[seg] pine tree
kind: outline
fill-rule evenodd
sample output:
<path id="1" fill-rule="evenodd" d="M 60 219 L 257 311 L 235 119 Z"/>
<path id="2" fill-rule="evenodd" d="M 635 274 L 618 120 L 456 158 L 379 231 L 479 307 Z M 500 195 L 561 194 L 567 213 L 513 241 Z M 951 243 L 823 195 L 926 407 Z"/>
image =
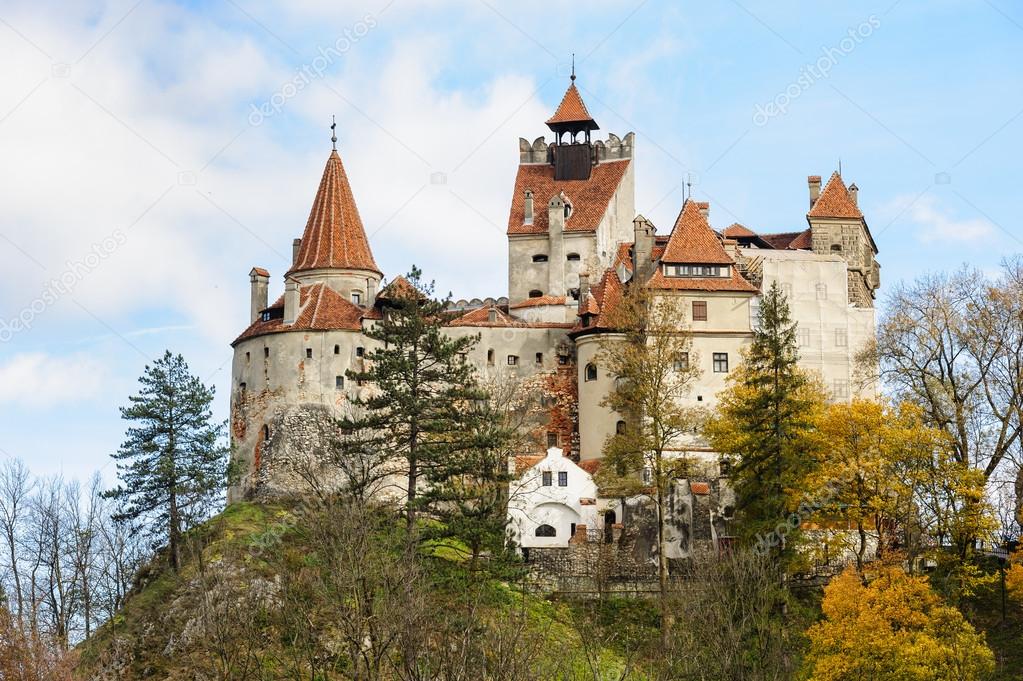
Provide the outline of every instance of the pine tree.
<path id="1" fill-rule="evenodd" d="M 169 563 L 176 571 L 179 566 L 183 533 L 200 521 L 210 516 L 220 498 L 227 483 L 229 470 L 228 449 L 224 442 L 226 423 L 213 423 L 211 407 L 215 391 L 190 373 L 183 357 L 167 351 L 162 358 L 147 366 L 139 381 L 142 387 L 137 395 L 129 396 L 130 406 L 121 408 L 122 419 L 135 424 L 127 429 L 125 442 L 113 457 L 117 462 L 119 486 L 103 494 L 120 505 L 114 520 L 131 522 L 138 529 L 167 541 Z"/>
<path id="2" fill-rule="evenodd" d="M 413 267 L 405 282 L 393 282 L 382 320 L 365 332 L 368 337 L 378 342 L 378 348 L 366 351 L 366 367 L 361 371 L 348 371 L 349 378 L 372 387 L 368 396 L 355 397 L 353 414 L 342 419 L 339 427 L 351 445 L 383 452 L 400 462 L 405 481 L 407 526 L 413 530 L 418 512 L 431 506 L 441 492 L 420 493 L 446 483 L 465 469 L 474 452 L 488 450 L 485 432 L 479 428 L 479 405 L 487 399 L 487 393 L 479 387 L 474 368 L 465 358 L 479 339 L 475 337 L 451 338 L 442 331 L 448 300 L 433 299 L 433 285 L 423 283 L 421 270 Z"/>
<path id="3" fill-rule="evenodd" d="M 756 541 L 780 556 L 791 542 L 785 542 L 786 534 L 795 531 L 790 515 L 799 482 L 807 474 L 816 442 L 815 429 L 824 405 L 823 389 L 797 366 L 796 324 L 791 319 L 788 304 L 777 283 L 773 283 L 761 301 L 758 327 L 742 364 L 729 379 L 730 385 L 720 396 L 717 412 L 707 425 L 706 433 L 713 447 L 736 461 L 733 472 L 740 532 L 746 541 Z"/>

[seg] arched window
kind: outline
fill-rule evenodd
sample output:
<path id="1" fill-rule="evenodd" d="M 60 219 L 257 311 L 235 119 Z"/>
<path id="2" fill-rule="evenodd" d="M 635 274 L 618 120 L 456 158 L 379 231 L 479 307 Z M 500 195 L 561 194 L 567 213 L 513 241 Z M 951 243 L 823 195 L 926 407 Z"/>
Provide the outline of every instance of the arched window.
<path id="1" fill-rule="evenodd" d="M 538 298 L 543 296 L 543 292 L 540 290 L 532 290 L 528 293 L 529 298 Z"/>
<path id="2" fill-rule="evenodd" d="M 539 526 L 535 530 L 535 537 L 556 537 L 556 529 L 550 525 L 544 524 Z"/>
<path id="3" fill-rule="evenodd" d="M 584 372 L 584 381 L 593 381 L 597 380 L 597 369 L 594 363 L 590 363 L 585 366 Z"/>
<path id="4" fill-rule="evenodd" d="M 623 420 L 618 420 L 616 423 L 616 434 L 621 435 L 625 434 L 627 431 L 627 423 Z"/>
<path id="5" fill-rule="evenodd" d="M 539 263 L 548 262 L 548 256 L 545 254 L 536 254 L 532 256 L 532 261 L 535 263 Z"/>
<path id="6" fill-rule="evenodd" d="M 580 254 L 576 253 L 568 253 L 566 257 L 567 262 L 568 261 L 580 261 Z"/>

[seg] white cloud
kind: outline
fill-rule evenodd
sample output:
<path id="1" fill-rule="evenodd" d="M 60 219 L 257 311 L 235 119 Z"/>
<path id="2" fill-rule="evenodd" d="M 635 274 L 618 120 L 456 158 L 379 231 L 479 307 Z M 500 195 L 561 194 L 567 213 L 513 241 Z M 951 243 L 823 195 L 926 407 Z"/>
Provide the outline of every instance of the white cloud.
<path id="1" fill-rule="evenodd" d="M 997 227 L 983 217 L 959 218 L 953 215 L 950 209 L 939 201 L 937 197 L 926 195 L 914 201 L 914 197 L 908 196 L 899 197 L 890 203 L 889 208 L 897 214 L 901 213 L 915 225 L 914 235 L 919 242 L 926 244 L 985 247 L 988 239 L 995 236 Z"/>
<path id="2" fill-rule="evenodd" d="M 105 371 L 100 363 L 81 355 L 61 357 L 52 356 L 44 353 L 26 353 L 13 356 L 0 366 L 0 403 L 20 407 L 50 407 L 58 404 L 81 401 L 101 395 L 105 380 Z"/>

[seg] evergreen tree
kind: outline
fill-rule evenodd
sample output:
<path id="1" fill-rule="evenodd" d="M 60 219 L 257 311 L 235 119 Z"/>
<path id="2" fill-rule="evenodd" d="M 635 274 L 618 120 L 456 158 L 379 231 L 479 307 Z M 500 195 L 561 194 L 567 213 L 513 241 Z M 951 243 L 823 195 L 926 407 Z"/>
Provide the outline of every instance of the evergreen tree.
<path id="1" fill-rule="evenodd" d="M 825 400 L 822 388 L 797 366 L 796 324 L 791 319 L 787 301 L 775 281 L 763 297 L 760 306 L 758 327 L 742 364 L 729 379 L 730 385 L 719 397 L 717 413 L 708 424 L 706 433 L 716 451 L 734 458 L 733 480 L 737 498 L 736 510 L 743 538 L 773 549 L 780 556 L 791 543 L 784 540 L 796 528 L 789 515 L 795 509 L 790 500 L 796 498 L 796 489 L 811 465 L 816 444 L 815 431 Z"/>
<path id="2" fill-rule="evenodd" d="M 117 462 L 119 486 L 103 495 L 119 503 L 119 510 L 113 519 L 131 523 L 148 534 L 162 537 L 167 541 L 169 562 L 173 569 L 178 570 L 183 533 L 198 522 L 210 516 L 228 481 L 229 451 L 223 440 L 227 424 L 212 422 L 211 406 L 215 388 L 205 386 L 196 376 L 191 375 L 183 357 L 167 351 L 162 358 L 147 366 L 139 381 L 142 386 L 138 394 L 130 397 L 130 406 L 121 408 L 122 418 L 134 424 L 127 429 L 125 442 L 113 457 Z"/>
<path id="3" fill-rule="evenodd" d="M 341 431 L 349 445 L 383 452 L 400 463 L 405 482 L 407 525 L 412 530 L 418 511 L 452 499 L 454 479 L 471 467 L 474 456 L 491 448 L 487 431 L 479 426 L 486 413 L 480 406 L 488 397 L 478 384 L 474 367 L 465 359 L 479 338 L 475 337 L 451 338 L 442 331 L 448 300 L 433 299 L 433 284 L 424 284 L 420 269 L 413 267 L 406 280 L 398 280 L 390 285 L 382 320 L 365 332 L 368 337 L 378 342 L 378 348 L 367 350 L 364 370 L 348 372 L 349 378 L 372 387 L 368 396 L 355 397 L 353 414 L 340 420 Z"/>

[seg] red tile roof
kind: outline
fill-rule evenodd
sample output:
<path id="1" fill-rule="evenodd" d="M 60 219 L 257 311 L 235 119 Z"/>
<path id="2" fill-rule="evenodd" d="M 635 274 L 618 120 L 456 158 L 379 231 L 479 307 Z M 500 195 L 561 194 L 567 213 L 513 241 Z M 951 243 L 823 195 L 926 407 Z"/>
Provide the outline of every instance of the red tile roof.
<path id="1" fill-rule="evenodd" d="M 578 313 L 580 316 L 584 314 L 596 315 L 599 314 L 599 307 L 594 296 L 591 292 L 588 292 L 584 299 L 580 299 L 579 304 Z"/>
<path id="2" fill-rule="evenodd" d="M 780 250 L 787 249 L 794 239 L 800 236 L 804 232 L 789 232 L 787 233 L 761 234 L 760 237 L 775 249 Z"/>
<path id="3" fill-rule="evenodd" d="M 790 242 L 788 246 L 789 249 L 800 250 L 808 250 L 812 249 L 812 234 L 811 229 L 807 229 Z"/>
<path id="4" fill-rule="evenodd" d="M 400 298 L 420 298 L 425 297 L 423 293 L 417 289 L 402 275 L 398 275 L 385 286 L 377 295 L 377 299 L 382 300 L 394 300 Z"/>
<path id="5" fill-rule="evenodd" d="M 326 268 L 343 268 L 367 270 L 380 273 L 373 256 L 369 244 L 341 158 L 336 151 L 332 151 L 327 161 L 303 234 L 300 248 L 289 274 L 306 270 Z"/>
<path id="6" fill-rule="evenodd" d="M 543 296 L 529 298 L 511 305 L 509 305 L 509 309 L 517 309 L 550 305 L 566 305 L 566 296 L 559 296 L 545 295 Z"/>
<path id="7" fill-rule="evenodd" d="M 595 474 L 601 466 L 602 460 L 600 459 L 589 459 L 578 462 L 579 467 L 591 475 Z"/>
<path id="8" fill-rule="evenodd" d="M 251 271 L 250 270 L 250 275 L 254 274 L 260 276 L 269 277 L 270 275 L 266 269 L 258 267 L 253 267 Z"/>
<path id="9" fill-rule="evenodd" d="M 725 251 L 719 239 L 700 210 L 700 204 L 688 199 L 679 214 L 661 258 L 662 262 L 676 264 L 732 264 L 733 260 Z"/>
<path id="10" fill-rule="evenodd" d="M 709 483 L 705 482 L 690 482 L 690 488 L 693 494 L 702 495 L 706 495 L 710 493 L 710 487 Z"/>
<path id="11" fill-rule="evenodd" d="M 448 322 L 446 326 L 467 327 L 523 327 L 528 326 L 523 321 L 515 319 L 495 306 L 496 307 L 482 307 L 468 312 L 463 315 Z M 495 321 L 490 321 L 490 311 L 495 310 L 496 316 Z"/>
<path id="12" fill-rule="evenodd" d="M 734 223 L 723 230 L 723 234 L 726 238 L 751 237 L 755 237 L 757 234 L 740 223 Z"/>
<path id="13" fill-rule="evenodd" d="M 549 125 L 563 123 L 591 123 L 596 127 L 595 123 L 573 82 L 567 90 L 554 115 L 545 122 Z"/>
<path id="14" fill-rule="evenodd" d="M 515 455 L 515 474 L 520 475 L 534 466 L 546 457 L 543 455 Z"/>
<path id="15" fill-rule="evenodd" d="M 295 323 L 290 325 L 285 325 L 282 318 L 278 317 L 265 321 L 258 317 L 232 344 L 232 346 L 245 339 L 277 332 L 345 330 L 358 331 L 362 328 L 362 319 L 375 317 L 371 312 L 353 304 L 333 289 L 322 283 L 301 287 L 299 308 Z M 284 309 L 284 296 L 282 296 L 266 310 Z"/>
<path id="16" fill-rule="evenodd" d="M 593 167 L 591 177 L 587 180 L 554 181 L 554 167 L 548 164 L 521 164 L 518 169 L 508 225 L 508 234 L 539 234 L 548 232 L 548 203 L 556 195 L 564 193 L 572 206 L 572 213 L 565 223 L 566 231 L 591 232 L 596 230 L 629 166 L 630 159 L 603 162 Z M 524 224 L 525 207 L 525 193 L 529 189 L 534 194 L 534 214 L 533 223 L 529 225 Z"/>
<path id="17" fill-rule="evenodd" d="M 852 200 L 845 184 L 838 172 L 834 172 L 822 191 L 819 197 L 807 214 L 811 217 L 863 218 L 863 214 Z"/>

